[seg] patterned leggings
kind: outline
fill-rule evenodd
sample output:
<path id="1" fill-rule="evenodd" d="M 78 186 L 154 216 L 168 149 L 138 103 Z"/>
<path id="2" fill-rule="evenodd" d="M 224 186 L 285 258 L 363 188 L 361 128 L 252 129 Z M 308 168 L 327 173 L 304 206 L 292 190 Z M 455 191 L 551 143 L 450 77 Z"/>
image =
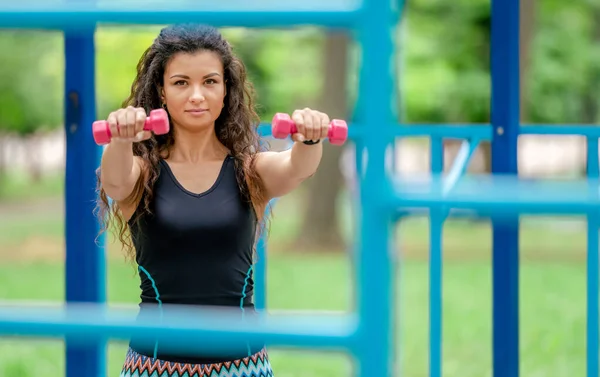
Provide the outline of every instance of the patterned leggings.
<path id="1" fill-rule="evenodd" d="M 129 349 L 127 353 L 126 358 L 120 377 L 273 377 L 273 373 L 266 350 L 264 349 L 251 356 L 245 358 L 232 361 L 215 364 L 186 364 L 166 361 L 145 356 Z"/>

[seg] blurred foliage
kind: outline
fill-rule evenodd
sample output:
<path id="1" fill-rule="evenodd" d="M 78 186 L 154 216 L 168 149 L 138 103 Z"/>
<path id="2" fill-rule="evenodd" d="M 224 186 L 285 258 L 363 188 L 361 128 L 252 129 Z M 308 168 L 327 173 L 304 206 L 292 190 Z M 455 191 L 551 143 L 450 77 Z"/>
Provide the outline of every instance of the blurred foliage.
<path id="1" fill-rule="evenodd" d="M 16 132 L 25 135 L 30 134 L 39 129 L 53 128 L 61 124 L 63 117 L 62 99 L 61 94 L 64 88 L 62 68 L 62 41 L 60 33 L 44 33 L 33 31 L 2 31 L 0 35 L 0 131 Z"/>
<path id="2" fill-rule="evenodd" d="M 294 100 L 314 97 L 320 89 L 312 84 L 317 80 L 311 77 L 319 69 L 315 56 L 317 52 L 320 34 L 313 30 L 289 32 L 283 33 L 273 30 L 262 31 L 239 29 L 224 29 L 223 33 L 233 46 L 234 50 L 245 62 L 258 97 L 257 101 L 261 115 L 268 117 L 278 109 L 289 108 Z M 120 107 L 122 102 L 128 95 L 138 61 L 143 52 L 152 42 L 161 28 L 104 28 L 99 29 L 96 36 L 97 50 L 97 89 L 99 117 L 104 117 L 111 111 Z M 287 77 L 293 73 L 293 81 Z"/>
<path id="3" fill-rule="evenodd" d="M 404 122 L 487 122 L 489 118 L 490 87 L 489 50 L 490 0 L 463 0 L 451 2 L 440 0 L 415 0 L 407 3 L 398 43 L 402 76 L 399 81 L 402 103 L 401 117 Z M 597 110 L 600 106 L 600 3 L 594 0 L 567 2 L 556 0 L 537 1 L 530 67 L 525 77 L 527 92 L 524 97 L 527 113 L 525 121 L 532 123 L 574 123 L 586 121 L 599 121 Z M 60 127 L 63 117 L 64 60 L 62 35 L 57 32 L 27 31 L 0 31 L 0 130 L 28 135 L 39 129 Z M 231 28 L 223 31 L 248 66 L 250 76 L 257 90 L 259 110 L 265 120 L 275 112 L 315 103 L 323 80 L 319 55 L 324 36 L 318 28 L 301 28 L 289 30 L 268 30 Z M 156 27 L 101 27 L 96 36 L 98 118 L 103 118 L 127 97 L 139 57 L 160 30 Z M 356 83 L 356 69 L 353 69 L 351 83 Z M 593 103 L 594 113 L 590 115 L 590 97 Z"/>
<path id="4" fill-rule="evenodd" d="M 64 78 L 64 47 L 62 34 L 36 31 L 1 31 L 0 39 L 0 131 L 16 132 L 25 136 L 41 128 L 55 128 L 61 126 L 64 112 L 63 104 Z M 225 29 L 224 33 L 233 46 L 236 52 L 246 63 L 249 75 L 256 89 L 260 115 L 270 117 L 278 109 L 289 108 L 316 96 L 319 90 L 319 69 L 317 55 L 321 34 L 315 29 L 298 30 L 284 33 L 276 30 Z M 112 110 L 119 108 L 128 95 L 136 72 L 136 65 L 144 50 L 150 45 L 160 29 L 159 27 L 101 27 L 96 34 L 96 85 L 98 118 L 103 118 Z"/>
<path id="5" fill-rule="evenodd" d="M 441 0 L 418 0 L 407 2 L 406 23 L 401 32 L 402 63 L 403 73 L 400 82 L 404 100 L 403 109 L 403 120 L 408 122 L 489 122 L 490 84 L 489 34 L 490 20 L 490 0 L 463 0 L 450 2 Z M 556 0 L 536 1 L 530 66 L 523 78 L 526 90 L 523 96 L 524 106 L 527 110 L 524 121 L 530 123 L 573 123 L 591 121 L 582 116 L 583 100 L 587 95 L 596 98 L 596 109 L 600 108 L 600 19 L 600 2 L 593 0 L 582 0 L 571 2 Z M 597 109 L 592 121 L 599 122 Z"/>

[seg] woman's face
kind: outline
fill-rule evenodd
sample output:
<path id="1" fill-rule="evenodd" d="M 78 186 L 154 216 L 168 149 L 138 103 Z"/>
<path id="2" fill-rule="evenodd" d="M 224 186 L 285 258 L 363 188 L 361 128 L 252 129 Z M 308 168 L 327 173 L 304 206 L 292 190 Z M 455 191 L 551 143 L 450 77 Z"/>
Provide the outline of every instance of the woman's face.
<path id="1" fill-rule="evenodd" d="M 183 128 L 190 132 L 204 131 L 214 127 L 215 120 L 219 117 L 224 105 L 226 90 L 223 68 L 219 55 L 211 51 L 201 51 L 192 54 L 186 53 L 178 53 L 174 55 L 165 67 L 164 78 L 164 86 L 162 90 L 162 100 L 166 105 L 174 126 Z"/>

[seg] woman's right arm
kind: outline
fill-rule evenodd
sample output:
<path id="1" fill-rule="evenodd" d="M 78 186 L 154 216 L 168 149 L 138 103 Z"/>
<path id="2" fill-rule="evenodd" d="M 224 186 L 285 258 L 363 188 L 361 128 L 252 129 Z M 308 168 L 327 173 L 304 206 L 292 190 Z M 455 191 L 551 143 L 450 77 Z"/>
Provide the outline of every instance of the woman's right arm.
<path id="1" fill-rule="evenodd" d="M 110 198 L 118 202 L 127 199 L 133 191 L 141 175 L 142 166 L 140 158 L 133 155 L 132 147 L 132 143 L 117 143 L 111 142 L 104 151 L 101 162 L 101 184 L 103 189 Z"/>
<path id="2" fill-rule="evenodd" d="M 124 215 L 128 212 L 134 213 L 129 207 L 135 208 L 139 199 L 130 197 L 143 174 L 144 165 L 142 158 L 133 155 L 133 143 L 142 141 L 151 137 L 151 132 L 143 130 L 146 114 L 143 109 L 129 107 L 110 114 L 107 119 L 112 135 L 111 141 L 104 150 L 101 161 L 101 174 L 100 179 L 101 185 L 107 195 L 119 204 Z"/>

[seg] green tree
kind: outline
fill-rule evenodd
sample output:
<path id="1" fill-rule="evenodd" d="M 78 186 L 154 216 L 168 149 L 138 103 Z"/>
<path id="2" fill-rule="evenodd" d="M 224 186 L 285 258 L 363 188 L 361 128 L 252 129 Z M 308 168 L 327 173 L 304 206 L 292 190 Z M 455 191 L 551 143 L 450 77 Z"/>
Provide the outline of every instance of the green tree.
<path id="1" fill-rule="evenodd" d="M 51 129 L 60 126 L 63 115 L 63 91 L 64 85 L 61 79 L 56 73 L 63 64 L 61 35 L 57 33 L 26 31 L 0 33 L 0 60 L 2 69 L 0 71 L 0 101 L 1 105 L 0 120 L 0 130 L 7 132 L 15 132 L 22 135 L 29 135 L 40 129 Z"/>
<path id="2" fill-rule="evenodd" d="M 21 136 L 27 141 L 29 153 L 28 152 L 29 171 L 32 178 L 37 179 L 41 176 L 38 159 L 42 157 L 35 154 L 39 140 L 38 131 L 54 129 L 60 126 L 63 115 L 63 84 L 60 76 L 56 74 L 62 64 L 61 47 L 61 34 L 54 32 L 24 31 L 8 31 L 0 33 L 0 111 L 0 134 L 13 133 Z M 0 170 L 4 164 L 0 163 Z"/>

